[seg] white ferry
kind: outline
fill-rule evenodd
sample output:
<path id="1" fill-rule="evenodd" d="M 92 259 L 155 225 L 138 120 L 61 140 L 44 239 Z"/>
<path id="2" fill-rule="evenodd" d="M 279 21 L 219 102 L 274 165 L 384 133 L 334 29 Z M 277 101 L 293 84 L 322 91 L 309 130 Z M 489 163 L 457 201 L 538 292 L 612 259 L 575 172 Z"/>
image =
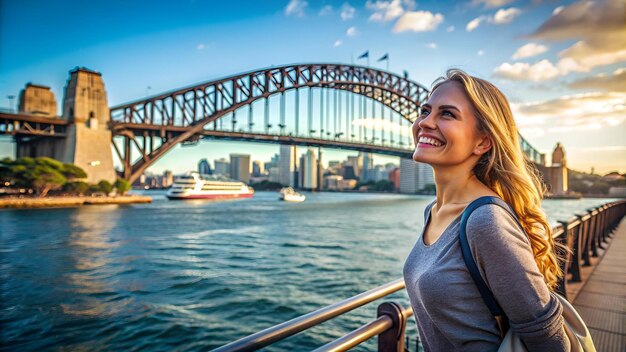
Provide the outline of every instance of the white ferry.
<path id="1" fill-rule="evenodd" d="M 280 194 L 279 199 L 284 201 L 293 202 L 303 202 L 306 198 L 306 196 L 301 194 L 297 192 L 291 187 L 285 187 L 280 190 Z"/>
<path id="2" fill-rule="evenodd" d="M 244 198 L 251 198 L 254 194 L 253 188 L 240 181 L 229 179 L 223 176 L 215 175 L 201 175 L 196 172 L 191 172 L 185 175 L 175 177 L 172 187 L 168 190 L 166 195 L 170 199 L 221 199 Z"/>

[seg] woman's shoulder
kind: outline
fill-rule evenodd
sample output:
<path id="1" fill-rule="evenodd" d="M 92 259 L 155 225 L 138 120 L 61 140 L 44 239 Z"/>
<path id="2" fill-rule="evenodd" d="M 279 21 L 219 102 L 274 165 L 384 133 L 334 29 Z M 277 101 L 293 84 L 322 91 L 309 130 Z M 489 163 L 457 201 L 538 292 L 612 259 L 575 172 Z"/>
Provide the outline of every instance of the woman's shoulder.
<path id="1" fill-rule="evenodd" d="M 475 209 L 468 218 L 466 226 L 466 231 L 468 235 L 468 241 L 476 240 L 480 239 L 480 241 L 489 240 L 496 242 L 508 241 L 515 239 L 529 243 L 526 235 L 511 212 L 500 205 L 494 204 L 485 204 Z"/>

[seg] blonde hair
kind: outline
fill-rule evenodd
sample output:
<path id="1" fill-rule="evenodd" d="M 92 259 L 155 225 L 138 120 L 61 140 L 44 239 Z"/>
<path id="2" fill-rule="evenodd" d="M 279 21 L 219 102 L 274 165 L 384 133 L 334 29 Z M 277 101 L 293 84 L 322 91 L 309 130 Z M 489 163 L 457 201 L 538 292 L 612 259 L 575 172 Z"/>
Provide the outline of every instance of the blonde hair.
<path id="1" fill-rule="evenodd" d="M 563 274 L 556 251 L 566 248 L 553 240 L 551 228 L 541 207 L 541 202 L 545 189 L 537 170 L 521 151 L 518 132 L 508 101 L 502 92 L 492 84 L 484 80 L 469 75 L 458 69 L 447 70 L 446 76 L 435 81 L 432 91 L 436 90 L 443 83 L 452 81 L 460 83 L 474 108 L 479 130 L 489 136 L 492 141 L 492 148 L 480 157 L 473 170 L 477 178 L 490 188 L 512 207 L 519 219 L 530 241 L 536 264 L 550 290 L 554 290 Z"/>

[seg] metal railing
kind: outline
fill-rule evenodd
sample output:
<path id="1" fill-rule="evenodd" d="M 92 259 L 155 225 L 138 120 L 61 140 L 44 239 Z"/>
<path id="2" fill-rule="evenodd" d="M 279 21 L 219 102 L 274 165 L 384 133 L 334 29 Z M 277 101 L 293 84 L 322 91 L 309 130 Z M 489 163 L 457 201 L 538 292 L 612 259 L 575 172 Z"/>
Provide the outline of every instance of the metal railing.
<path id="1" fill-rule="evenodd" d="M 561 221 L 553 230 L 554 239 L 566 245 L 570 250 L 566 258 L 561 264 L 565 274 L 557 287 L 556 291 L 566 297 L 567 282 L 581 282 L 580 267 L 592 265 L 590 258 L 599 256 L 598 249 L 604 249 L 603 245 L 608 241 L 621 220 L 626 214 L 626 201 L 617 201 L 590 209 L 584 214 L 578 215 L 568 221 Z M 402 278 L 331 305 L 258 332 L 213 350 L 212 352 L 230 352 L 253 351 L 265 347 L 362 306 L 406 288 Z M 403 308 L 400 304 L 393 302 L 384 302 L 378 306 L 376 319 L 341 337 L 314 350 L 315 352 L 346 351 L 378 335 L 378 352 L 404 352 L 406 325 L 408 319 L 413 313 L 411 308 Z M 416 344 L 417 349 L 419 344 L 419 338 Z"/>

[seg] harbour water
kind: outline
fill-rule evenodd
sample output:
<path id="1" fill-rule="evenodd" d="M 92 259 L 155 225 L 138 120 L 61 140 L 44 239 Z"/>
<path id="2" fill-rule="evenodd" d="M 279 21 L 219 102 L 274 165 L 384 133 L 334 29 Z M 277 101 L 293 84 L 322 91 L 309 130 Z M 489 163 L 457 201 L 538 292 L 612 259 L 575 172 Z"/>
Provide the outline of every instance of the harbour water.
<path id="1" fill-rule="evenodd" d="M 0 350 L 87 350 L 91 351 L 150 350 L 204 351 L 297 316 L 301 315 L 401 277 L 403 262 L 422 228 L 424 208 L 434 197 L 377 194 L 309 193 L 305 203 L 279 203 L 277 193 L 258 191 L 253 199 L 230 201 L 167 201 L 162 193 L 153 193 L 153 204 L 91 206 L 61 209 L 0 210 Z M 375 318 L 376 304 L 372 304 L 266 349 L 272 351 L 310 350 Z M 583 199 L 579 200 L 545 200 L 544 207 L 551 221 L 563 220 L 590 207 L 606 203 L 610 199 Z M 406 294 L 399 293 L 390 297 L 406 304 Z M 411 321 L 409 333 L 414 339 L 416 332 Z"/>

